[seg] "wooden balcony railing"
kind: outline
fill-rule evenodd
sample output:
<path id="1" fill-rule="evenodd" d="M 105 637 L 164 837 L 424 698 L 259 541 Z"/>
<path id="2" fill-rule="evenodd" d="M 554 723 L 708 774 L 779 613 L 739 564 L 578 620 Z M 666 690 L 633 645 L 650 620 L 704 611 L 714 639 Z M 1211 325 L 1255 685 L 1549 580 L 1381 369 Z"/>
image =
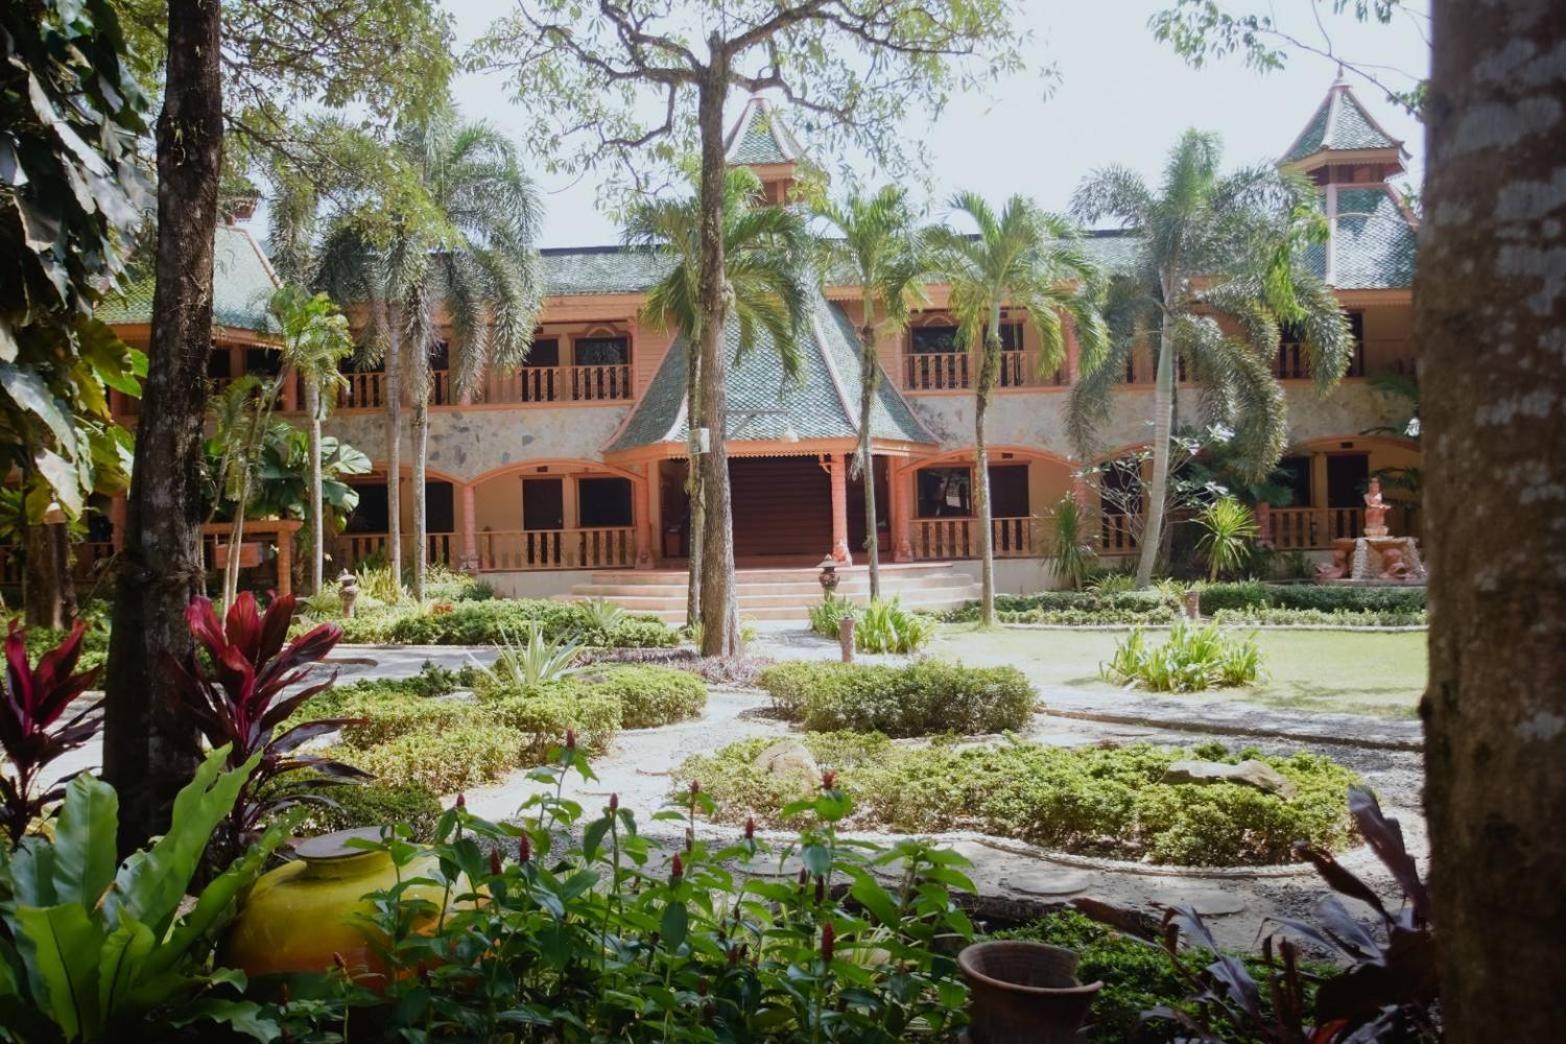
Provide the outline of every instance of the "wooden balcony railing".
<path id="1" fill-rule="evenodd" d="M 382 533 L 346 533 L 337 538 L 337 565 L 353 568 L 368 559 L 387 557 L 389 547 L 389 534 Z M 427 562 L 452 567 L 458 560 L 459 541 L 456 534 L 449 532 L 427 533 Z M 413 537 L 411 530 L 403 533 L 404 548 L 411 548 Z"/>
<path id="2" fill-rule="evenodd" d="M 513 531 L 487 531 L 478 533 L 478 557 L 480 571 L 515 571 L 628 567 L 634 565 L 636 556 L 634 527 L 619 527 Z"/>
<path id="3" fill-rule="evenodd" d="M 973 518 L 914 519 L 913 546 L 915 558 L 921 560 L 969 559 L 978 557 L 978 520 Z M 1035 554 L 1036 520 L 1028 517 L 992 518 L 992 553 L 997 558 L 1031 557 Z"/>
<path id="4" fill-rule="evenodd" d="M 630 364 L 604 364 L 549 367 L 524 367 L 511 374 L 490 376 L 482 393 L 482 402 L 496 404 L 522 404 L 526 403 L 622 401 L 631 399 L 634 394 Z"/>
<path id="5" fill-rule="evenodd" d="M 1126 515 L 1106 512 L 1100 514 L 1100 550 L 1107 554 L 1126 553 L 1136 549 L 1139 543 L 1135 534 L 1134 519 Z"/>
<path id="6" fill-rule="evenodd" d="M 1328 548 L 1335 539 L 1356 538 L 1362 534 L 1364 522 L 1364 508 L 1341 508 L 1290 507 L 1270 509 L 1267 513 L 1266 531 L 1261 536 L 1275 547 L 1284 550 Z"/>
<path id="7" fill-rule="evenodd" d="M 978 379 L 979 359 L 970 352 L 922 353 L 904 355 L 904 389 L 914 391 L 966 390 L 973 387 Z M 1002 351 L 997 383 L 1000 388 L 1064 386 L 1067 382 L 1064 368 L 1045 374 L 1039 373 L 1039 355 L 1033 351 Z"/>

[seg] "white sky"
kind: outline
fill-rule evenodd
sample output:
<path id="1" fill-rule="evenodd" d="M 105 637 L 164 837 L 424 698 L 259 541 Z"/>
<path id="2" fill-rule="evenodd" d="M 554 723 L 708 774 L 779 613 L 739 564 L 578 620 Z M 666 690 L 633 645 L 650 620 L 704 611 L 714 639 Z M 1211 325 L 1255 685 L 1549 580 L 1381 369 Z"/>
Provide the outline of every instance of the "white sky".
<path id="1" fill-rule="evenodd" d="M 1038 64 L 1055 63 L 1060 74 L 1055 92 L 1046 100 L 1037 76 L 1021 76 L 992 86 L 989 97 L 957 97 L 933 126 L 922 120 L 905 130 L 928 141 L 934 194 L 938 203 L 958 189 L 972 189 L 995 201 L 1020 191 L 1049 209 L 1064 209 L 1074 188 L 1092 168 L 1114 162 L 1129 165 L 1155 180 L 1178 133 L 1192 126 L 1222 134 L 1227 162 L 1237 165 L 1277 158 L 1302 128 L 1337 73 L 1333 60 L 1295 52 L 1283 71 L 1259 74 L 1231 56 L 1199 70 L 1191 69 L 1147 28 L 1148 17 L 1174 0 L 1022 0 Z M 1335 52 L 1354 62 L 1375 63 L 1383 80 L 1401 89 L 1428 70 L 1428 19 L 1406 12 L 1390 25 L 1359 25 L 1349 16 L 1330 16 L 1330 0 L 1319 4 Z M 547 209 L 541 246 L 575 246 L 618 242 L 618 229 L 596 208 L 596 182 L 546 175 L 536 162 L 533 166 Z M 500 76 L 468 74 L 455 85 L 456 100 L 466 118 L 482 118 L 520 137 L 522 118 Z M 1412 183 L 1417 186 L 1423 150 L 1422 128 L 1373 86 L 1351 76 L 1357 96 L 1390 133 L 1406 141 Z M 1325 43 L 1311 10 L 1314 0 L 1223 0 L 1228 10 L 1270 10 L 1281 27 L 1303 39 Z M 463 46 L 481 31 L 504 0 L 453 2 Z M 736 118 L 745 97 L 735 94 L 729 119 Z M 1422 0 L 1411 0 L 1418 11 L 1427 9 Z"/>

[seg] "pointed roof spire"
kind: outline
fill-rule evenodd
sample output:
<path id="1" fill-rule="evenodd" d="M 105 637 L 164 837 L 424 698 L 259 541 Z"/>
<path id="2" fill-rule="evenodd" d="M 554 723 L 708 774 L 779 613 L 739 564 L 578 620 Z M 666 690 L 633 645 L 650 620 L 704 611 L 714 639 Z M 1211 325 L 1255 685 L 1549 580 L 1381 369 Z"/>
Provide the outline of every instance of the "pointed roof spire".
<path id="1" fill-rule="evenodd" d="M 1386 131 L 1365 108 L 1352 91 L 1340 64 L 1337 76 L 1323 101 L 1283 156 L 1282 163 L 1312 167 L 1321 165 L 1313 160 L 1325 152 L 1385 153 L 1377 158 L 1401 168 L 1401 158 L 1405 153 L 1402 142 Z"/>
<path id="2" fill-rule="evenodd" d="M 727 161 L 733 165 L 757 166 L 787 164 L 797 164 L 803 157 L 803 150 L 776 108 L 764 96 L 752 95 L 725 142 Z"/>

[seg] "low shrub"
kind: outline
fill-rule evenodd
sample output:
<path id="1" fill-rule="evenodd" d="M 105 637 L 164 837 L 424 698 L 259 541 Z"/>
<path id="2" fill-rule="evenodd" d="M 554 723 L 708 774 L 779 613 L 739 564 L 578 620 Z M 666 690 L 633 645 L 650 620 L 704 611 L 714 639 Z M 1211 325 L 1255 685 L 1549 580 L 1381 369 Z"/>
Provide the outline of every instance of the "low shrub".
<path id="1" fill-rule="evenodd" d="M 700 716 L 706 705 L 707 689 L 704 680 L 689 672 L 667 667 L 627 664 L 591 671 L 580 678 L 596 693 L 614 697 L 621 705 L 621 726 L 627 730 L 654 727 Z"/>
<path id="2" fill-rule="evenodd" d="M 484 708 L 499 727 L 517 738 L 518 764 L 538 764 L 552 745 L 560 745 L 568 730 L 574 730 L 582 747 L 593 752 L 606 751 L 622 727 L 622 703 L 616 695 L 598 692 L 571 679 L 523 690 L 515 690 L 484 701 Z"/>
<path id="3" fill-rule="evenodd" d="M 1212 614 L 1213 620 L 1223 626 L 1312 626 L 1354 628 L 1369 627 L 1428 627 L 1428 614 L 1423 610 L 1414 611 L 1337 609 L 1333 610 L 1254 607 L 1245 609 L 1221 609 Z"/>
<path id="4" fill-rule="evenodd" d="M 295 831 L 302 837 L 359 827 L 377 827 L 404 824 L 411 829 L 414 841 L 427 842 L 433 839 L 442 808 L 439 795 L 428 787 L 418 783 L 392 785 L 371 783 L 360 785 L 346 784 L 332 788 L 325 793 L 332 805 L 310 804 Z"/>
<path id="5" fill-rule="evenodd" d="M 391 786 L 419 784 L 439 794 L 449 794 L 498 779 L 522 762 L 520 753 L 530 745 L 526 737 L 514 730 L 485 719 L 442 729 L 410 732 L 383 744 L 362 748 L 346 745 L 331 748 L 328 755 L 372 774 L 380 784 Z"/>
<path id="6" fill-rule="evenodd" d="M 1138 744 L 1113 749 L 1052 747 L 1029 743 L 1009 743 L 995 746 L 959 748 L 950 744 L 881 747 L 873 756 L 841 766 L 838 785 L 852 795 L 861 813 L 856 825 L 916 834 L 969 829 L 1074 853 L 1174 865 L 1239 866 L 1295 862 L 1294 843 L 1302 840 L 1329 851 L 1344 847 L 1352 833 L 1344 795 L 1358 777 L 1329 759 L 1308 753 L 1269 758 L 1252 749 L 1231 753 L 1216 743 L 1192 751 Z M 678 782 L 698 778 L 723 821 L 739 822 L 752 815 L 765 824 L 781 825 L 780 804 L 772 804 L 770 789 L 782 786 L 763 777 L 751 764 L 766 744 L 750 741 L 684 762 L 674 773 Z M 1295 789 L 1288 799 L 1236 783 L 1176 784 L 1162 782 L 1172 761 L 1193 757 L 1233 763 L 1255 757 L 1279 771 Z"/>
<path id="7" fill-rule="evenodd" d="M 998 619 L 1010 623 L 1081 624 L 1155 624 L 1175 620 L 1179 608 L 1167 592 L 1156 590 L 1108 590 L 1101 584 L 1099 588 L 1082 591 L 1046 591 L 1025 595 L 998 595 L 995 600 Z M 954 622 L 971 622 L 979 619 L 978 602 L 972 602 L 946 613 L 944 618 Z M 1111 586 L 1124 584 L 1121 580 L 1109 581 Z M 1121 578 L 1126 574 L 1105 574 Z"/>
<path id="8" fill-rule="evenodd" d="M 1338 611 L 1411 613 L 1426 611 L 1426 593 L 1423 587 L 1386 587 L 1316 584 L 1271 584 L 1250 581 L 1246 582 L 1206 584 L 1201 587 L 1201 607 L 1204 614 L 1215 614 L 1221 610 L 1275 609 L 1312 610 L 1329 613 Z"/>
<path id="9" fill-rule="evenodd" d="M 813 605 L 809 611 L 809 619 L 811 630 L 818 635 L 831 639 L 837 639 L 839 635 L 839 624 L 842 619 L 851 617 L 858 618 L 859 610 L 849 599 L 829 593 L 823 600 Z"/>
<path id="10" fill-rule="evenodd" d="M 771 825 L 781 824 L 780 808 L 819 792 L 819 782 L 793 774 L 774 774 L 756 766 L 756 759 L 779 740 L 775 737 L 754 737 L 732 743 L 711 754 L 694 755 L 683 762 L 673 773 L 674 784 L 669 795 L 672 804 L 689 800 L 689 785 L 693 781 L 717 799 L 716 820 L 740 825 L 754 812 L 758 821 Z M 800 738 L 822 771 L 832 771 L 847 779 L 861 769 L 881 762 L 893 751 L 888 737 L 878 733 L 810 733 Z"/>
<path id="11" fill-rule="evenodd" d="M 847 730 L 883 733 L 894 738 L 951 733 L 972 735 L 1025 728 L 1037 703 L 1036 694 L 1024 675 L 1013 667 L 976 668 L 930 659 L 905 666 L 864 665 L 825 662 L 777 664 L 763 671 L 758 682 L 772 697 L 774 708 L 785 718 L 802 722 L 809 731 L 828 732 Z"/>
<path id="12" fill-rule="evenodd" d="M 439 612 L 405 603 L 367 611 L 342 622 L 345 642 L 368 644 L 484 645 L 502 643 L 505 634 L 523 635 L 536 625 L 547 639 L 574 641 L 583 645 L 611 647 L 669 647 L 678 643 L 678 633 L 652 616 L 625 613 L 606 626 L 603 616 L 578 604 L 539 599 L 462 599 L 438 602 Z"/>
<path id="13" fill-rule="evenodd" d="M 932 618 L 903 607 L 898 599 L 875 599 L 860 615 L 855 632 L 855 646 L 857 650 L 869 653 L 913 653 L 927 645 L 934 636 L 935 623 Z"/>
<path id="14" fill-rule="evenodd" d="M 1216 623 L 1201 627 L 1181 623 L 1175 624 L 1164 644 L 1150 645 L 1142 629 L 1137 629 L 1118 641 L 1111 659 L 1100 668 L 1103 678 L 1118 684 L 1133 685 L 1157 692 L 1175 691 L 1182 692 L 1200 691 L 1213 687 L 1233 687 L 1253 684 L 1260 672 L 1260 651 L 1254 637 L 1225 634 Z"/>
<path id="15" fill-rule="evenodd" d="M 406 692 L 387 694 L 371 692 L 347 699 L 334 712 L 337 716 L 360 718 L 363 723 L 346 725 L 341 730 L 342 742 L 361 749 L 391 741 L 414 732 L 437 731 L 461 727 L 474 721 L 478 714 L 472 701 L 463 699 L 433 698 Z"/>

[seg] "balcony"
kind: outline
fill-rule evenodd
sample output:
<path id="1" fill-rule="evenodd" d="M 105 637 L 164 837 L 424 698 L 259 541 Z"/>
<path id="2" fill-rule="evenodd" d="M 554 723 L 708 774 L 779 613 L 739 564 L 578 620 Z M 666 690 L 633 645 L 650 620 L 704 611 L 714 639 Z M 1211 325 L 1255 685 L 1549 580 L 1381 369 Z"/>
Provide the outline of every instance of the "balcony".
<path id="1" fill-rule="evenodd" d="M 1280 550 L 1297 550 L 1330 548 L 1336 539 L 1357 538 L 1363 533 L 1364 509 L 1359 507 L 1341 508 L 1291 507 L 1287 508 L 1273 508 L 1265 512 L 1265 523 L 1262 539 Z"/>
<path id="2" fill-rule="evenodd" d="M 479 571 L 514 571 L 621 568 L 634 566 L 636 559 L 635 527 L 620 527 L 511 531 L 485 531 L 477 534 Z"/>
<path id="3" fill-rule="evenodd" d="M 913 519 L 912 547 L 914 558 L 919 561 L 972 559 L 979 557 L 979 520 L 972 518 Z M 1036 556 L 1036 520 L 1030 517 L 992 518 L 992 550 L 995 558 L 1026 558 Z"/>
<path id="4" fill-rule="evenodd" d="M 980 362 L 977 356 L 970 352 L 923 352 L 904 354 L 904 389 L 912 392 L 969 390 L 976 386 Z M 1002 351 L 997 382 L 997 388 L 1064 387 L 1068 382 L 1063 368 L 1048 374 L 1039 373 L 1039 353 L 1020 350 Z"/>
<path id="5" fill-rule="evenodd" d="M 489 405 L 521 405 L 618 402 L 630 401 L 634 396 L 633 374 L 630 364 L 600 364 L 544 367 L 524 367 L 508 375 L 491 374 L 473 396 L 471 403 Z M 385 406 L 385 374 L 379 371 L 345 373 L 348 383 L 339 400 L 339 408 L 349 410 L 377 410 Z M 449 371 L 437 370 L 433 374 L 430 404 L 436 407 L 462 405 L 454 394 Z"/>
<path id="6" fill-rule="evenodd" d="M 352 569 L 367 560 L 376 559 L 385 560 L 389 554 L 389 534 L 382 532 L 376 533 L 366 532 L 362 533 L 346 533 L 338 537 L 334 556 L 340 564 Z M 427 533 L 427 561 L 454 569 L 458 563 L 458 535 L 450 532 Z M 405 547 L 411 547 L 413 535 L 411 528 L 403 531 L 403 542 Z"/>

